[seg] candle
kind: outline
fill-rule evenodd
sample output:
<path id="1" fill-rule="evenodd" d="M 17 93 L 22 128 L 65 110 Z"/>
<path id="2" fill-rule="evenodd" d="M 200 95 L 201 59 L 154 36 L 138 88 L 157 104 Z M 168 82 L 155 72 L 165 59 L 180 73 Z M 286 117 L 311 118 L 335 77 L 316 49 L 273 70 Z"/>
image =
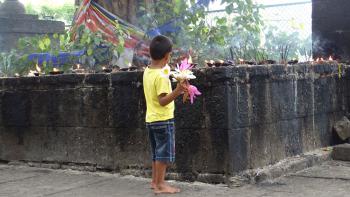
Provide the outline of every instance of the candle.
<path id="1" fill-rule="evenodd" d="M 32 76 L 30 77 L 35 76 L 39 76 L 39 73 L 38 72 L 34 70 L 30 70 L 27 76 Z"/>
<path id="2" fill-rule="evenodd" d="M 219 60 L 215 62 L 215 66 L 218 67 L 223 66 L 221 65 L 225 62 L 223 60 Z"/>
<path id="3" fill-rule="evenodd" d="M 111 68 L 107 68 L 104 66 L 103 65 L 102 70 L 107 73 L 113 72 L 112 71 L 112 69 Z"/>
<path id="4" fill-rule="evenodd" d="M 189 64 L 193 64 L 192 58 L 190 54 L 189 56 L 188 61 Z"/>
<path id="5" fill-rule="evenodd" d="M 41 73 L 41 69 L 37 63 L 36 65 L 36 69 L 38 73 Z"/>
<path id="6" fill-rule="evenodd" d="M 30 76 L 39 76 L 41 73 L 41 69 L 37 63 L 35 67 L 36 70 L 30 70 L 29 74 L 27 75 Z"/>
<path id="7" fill-rule="evenodd" d="M 209 61 L 205 60 L 205 64 L 206 63 L 208 67 L 215 67 L 214 63 L 216 63 L 212 60 Z"/>
<path id="8" fill-rule="evenodd" d="M 76 67 L 77 68 L 72 70 L 74 74 L 75 73 L 84 73 L 85 70 L 83 68 L 82 69 L 80 64 L 79 64 L 77 64 Z"/>
<path id="9" fill-rule="evenodd" d="M 61 71 L 57 68 L 53 68 L 53 71 L 50 71 L 50 74 L 53 75 L 63 74 L 64 72 L 65 71 Z"/>

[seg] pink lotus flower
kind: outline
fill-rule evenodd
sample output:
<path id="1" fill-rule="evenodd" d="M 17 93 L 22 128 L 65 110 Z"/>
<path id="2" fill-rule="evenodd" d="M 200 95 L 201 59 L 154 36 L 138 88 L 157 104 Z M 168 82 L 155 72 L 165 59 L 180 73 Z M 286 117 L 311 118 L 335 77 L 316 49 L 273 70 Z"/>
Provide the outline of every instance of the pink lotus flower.
<path id="1" fill-rule="evenodd" d="M 179 66 L 178 64 L 177 67 L 174 72 L 172 72 L 173 77 L 178 81 L 189 80 L 194 79 L 196 78 L 192 71 L 191 70 L 193 67 L 191 63 L 186 59 L 184 59 Z"/>
<path id="2" fill-rule="evenodd" d="M 191 66 L 191 63 L 189 63 L 187 58 L 182 61 L 181 62 L 180 66 L 178 66 L 178 70 L 181 71 L 189 70 L 192 69 L 193 66 Z"/>
<path id="3" fill-rule="evenodd" d="M 188 89 L 188 93 L 190 98 L 191 104 L 193 104 L 195 98 L 200 95 L 203 94 L 197 89 L 198 88 L 192 85 L 189 85 Z"/>

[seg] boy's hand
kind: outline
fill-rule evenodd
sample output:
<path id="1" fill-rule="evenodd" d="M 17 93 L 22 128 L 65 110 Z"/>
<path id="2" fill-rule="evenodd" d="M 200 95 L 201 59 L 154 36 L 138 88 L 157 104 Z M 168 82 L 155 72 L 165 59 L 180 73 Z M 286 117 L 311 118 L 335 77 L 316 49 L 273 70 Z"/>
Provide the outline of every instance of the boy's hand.
<path id="1" fill-rule="evenodd" d="M 189 84 L 187 80 L 183 80 L 185 81 L 181 81 L 177 83 L 177 86 L 175 90 L 179 93 L 182 94 L 187 91 L 188 84 Z"/>
<path id="2" fill-rule="evenodd" d="M 178 83 L 176 89 L 172 92 L 169 94 L 162 94 L 158 96 L 159 102 L 161 106 L 165 106 L 169 104 L 169 103 L 173 101 L 179 96 L 185 92 L 189 91 L 188 90 L 189 82 L 185 80 Z"/>

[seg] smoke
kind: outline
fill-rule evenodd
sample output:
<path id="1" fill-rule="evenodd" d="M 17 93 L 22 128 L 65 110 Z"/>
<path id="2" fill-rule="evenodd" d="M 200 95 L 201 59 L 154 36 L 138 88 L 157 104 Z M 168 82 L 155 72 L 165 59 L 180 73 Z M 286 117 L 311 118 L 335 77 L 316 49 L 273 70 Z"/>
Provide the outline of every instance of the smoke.
<path id="1" fill-rule="evenodd" d="M 347 55 L 343 49 L 342 43 L 338 42 L 334 33 L 332 37 L 330 33 L 327 38 L 320 33 L 317 33 L 313 32 L 312 38 L 312 42 L 313 54 L 314 58 L 321 57 L 326 57 L 324 58 L 331 56 L 335 59 L 340 60 L 349 60 L 349 56 Z"/>

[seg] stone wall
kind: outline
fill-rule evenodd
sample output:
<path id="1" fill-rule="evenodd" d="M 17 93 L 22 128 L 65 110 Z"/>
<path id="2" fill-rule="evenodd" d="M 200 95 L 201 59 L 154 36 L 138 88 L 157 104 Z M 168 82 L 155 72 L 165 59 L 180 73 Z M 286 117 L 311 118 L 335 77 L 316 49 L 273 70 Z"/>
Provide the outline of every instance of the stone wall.
<path id="1" fill-rule="evenodd" d="M 333 123 L 342 118 L 348 110 L 348 67 L 335 65 L 301 65 L 289 66 L 281 65 L 228 67 L 204 69 L 195 71 L 198 78 L 195 83 L 203 93 L 193 105 L 177 102 L 176 119 L 177 160 L 172 170 L 183 175 L 188 179 L 192 180 L 202 173 L 231 175 L 246 169 L 255 168 L 275 163 L 287 157 L 299 154 L 316 148 L 330 145 L 336 142 L 332 132 Z M 149 146 L 144 125 L 145 107 L 142 85 L 142 72 L 120 72 L 111 74 L 68 75 L 14 78 L 0 78 L 0 160 L 10 161 L 17 160 L 51 163 L 89 165 L 104 169 L 116 170 L 135 169 L 148 169 L 150 165 Z"/>
<path id="2" fill-rule="evenodd" d="M 60 34 L 64 33 L 65 25 L 63 22 L 53 21 L 37 20 L 35 16 L 31 15 L 24 15 L 20 17 L 17 16 L 10 19 L 0 16 L 0 52 L 6 52 L 16 48 L 18 39 L 24 37 L 31 37 L 39 35 L 53 35 L 55 32 Z"/>
<path id="3" fill-rule="evenodd" d="M 25 6 L 17 0 L 7 0 L 0 4 L 0 52 L 8 52 L 11 50 L 16 48 L 17 44 L 19 38 L 26 37 L 41 35 L 45 34 L 52 35 L 56 33 L 63 34 L 65 29 L 65 25 L 63 22 L 48 20 L 39 20 L 37 15 L 25 14 Z"/>
<path id="4" fill-rule="evenodd" d="M 319 56 L 327 57 L 330 55 L 347 60 L 350 60 L 350 26 L 349 22 L 350 18 L 350 1 L 346 0 L 312 0 L 313 5 L 312 20 L 312 25 L 313 49 L 314 57 L 321 57 Z"/>

